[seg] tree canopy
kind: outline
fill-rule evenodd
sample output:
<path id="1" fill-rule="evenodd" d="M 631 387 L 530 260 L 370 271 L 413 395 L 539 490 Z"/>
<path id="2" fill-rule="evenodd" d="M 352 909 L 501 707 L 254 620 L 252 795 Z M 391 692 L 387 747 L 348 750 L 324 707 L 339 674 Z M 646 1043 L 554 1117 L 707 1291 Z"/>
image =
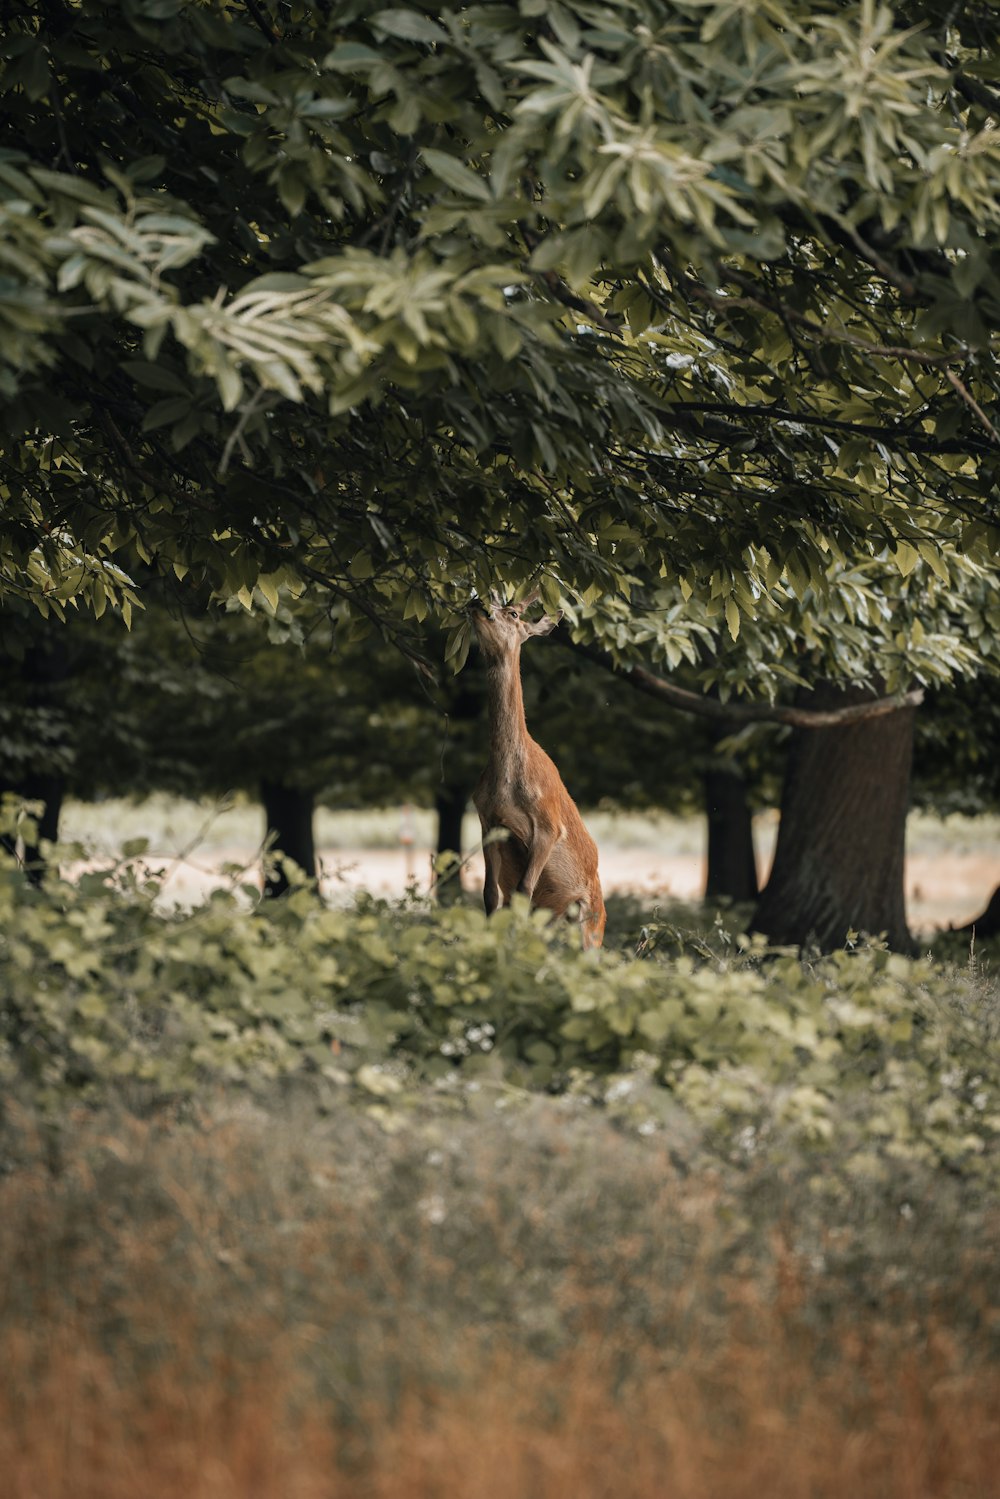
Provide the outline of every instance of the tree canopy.
<path id="1" fill-rule="evenodd" d="M 780 586 L 798 601 L 829 596 L 831 571 L 875 557 L 902 576 L 923 568 L 948 575 L 947 548 L 986 558 L 996 542 L 998 269 L 1000 59 L 991 7 L 912 4 L 628 0 L 389 6 L 280 0 L 11 1 L 2 51 L 0 187 L 0 394 L 4 407 L 0 587 L 59 614 L 70 599 L 130 611 L 136 557 L 203 580 L 220 595 L 274 609 L 279 588 L 323 583 L 361 618 L 419 622 L 500 578 L 515 584 L 545 568 L 549 594 L 572 592 L 591 609 L 662 582 L 679 587 L 732 636 Z"/>

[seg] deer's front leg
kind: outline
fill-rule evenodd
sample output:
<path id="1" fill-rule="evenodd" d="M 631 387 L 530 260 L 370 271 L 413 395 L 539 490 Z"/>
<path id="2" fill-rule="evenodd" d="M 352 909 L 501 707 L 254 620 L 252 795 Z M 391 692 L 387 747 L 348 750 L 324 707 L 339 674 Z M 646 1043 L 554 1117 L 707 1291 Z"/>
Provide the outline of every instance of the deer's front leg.
<path id="1" fill-rule="evenodd" d="M 560 836 L 561 828 L 557 825 L 535 824 L 529 848 L 528 864 L 518 885 L 518 891 L 532 899 L 539 879 Z"/>
<path id="2" fill-rule="evenodd" d="M 501 846 L 499 841 L 484 844 L 485 875 L 484 892 L 484 905 L 487 916 L 491 916 L 501 903 L 500 884 L 499 884 L 501 865 Z M 484 840 L 488 831 L 484 826 Z"/>

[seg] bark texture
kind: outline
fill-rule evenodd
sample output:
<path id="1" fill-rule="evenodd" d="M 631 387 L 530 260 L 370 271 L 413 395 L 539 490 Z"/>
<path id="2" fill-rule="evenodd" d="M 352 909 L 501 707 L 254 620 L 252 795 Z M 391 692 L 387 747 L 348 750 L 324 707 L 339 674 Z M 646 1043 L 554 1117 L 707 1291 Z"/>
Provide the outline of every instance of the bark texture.
<path id="1" fill-rule="evenodd" d="M 261 797 L 264 808 L 268 836 L 273 835 L 273 850 L 290 858 L 312 879 L 316 878 L 317 871 L 313 827 L 314 797 L 312 792 L 267 780 L 261 782 Z M 265 897 L 277 897 L 287 892 L 289 883 L 283 870 L 279 867 L 275 874 L 266 878 L 264 891 Z"/>
<path id="2" fill-rule="evenodd" d="M 437 857 L 452 853 L 459 862 L 463 854 L 463 820 L 475 789 L 481 755 L 479 747 L 487 735 L 486 715 L 487 699 L 483 673 L 469 666 L 455 684 L 451 684 L 447 712 L 447 733 L 442 752 L 441 779 L 435 794 L 437 821 Z M 435 897 L 443 904 L 455 903 L 461 898 L 462 890 L 460 875 L 446 873 L 446 877 L 435 882 Z"/>
<path id="3" fill-rule="evenodd" d="M 903 708 L 886 716 L 834 728 L 793 731 L 782 797 L 781 818 L 773 868 L 754 915 L 753 927 L 775 942 L 817 946 L 826 951 L 844 945 L 850 931 L 876 935 L 884 932 L 891 948 L 912 952 L 914 944 L 906 922 L 904 891 L 904 853 L 915 709 Z M 864 701 L 865 692 L 824 687 L 809 695 L 809 704 L 822 708 Z"/>

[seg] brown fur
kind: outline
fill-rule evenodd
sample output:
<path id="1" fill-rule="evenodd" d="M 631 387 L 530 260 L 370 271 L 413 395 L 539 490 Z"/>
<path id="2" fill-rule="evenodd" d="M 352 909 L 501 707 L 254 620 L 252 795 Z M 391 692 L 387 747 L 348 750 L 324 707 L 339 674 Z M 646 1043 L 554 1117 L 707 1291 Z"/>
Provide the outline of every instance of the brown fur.
<path id="1" fill-rule="evenodd" d="M 583 947 L 594 947 L 602 944 L 606 917 L 598 869 L 598 851 L 562 781 L 555 763 L 527 733 L 520 676 L 520 648 L 529 636 L 548 633 L 558 621 L 548 617 L 532 623 L 523 618 L 523 605 L 505 607 L 495 602 L 489 614 L 476 616 L 474 623 L 481 648 L 488 662 L 490 733 L 490 756 L 473 796 L 485 836 L 504 828 L 508 838 L 485 843 L 486 873 L 484 899 L 487 915 L 508 902 L 515 891 L 528 895 L 532 904 L 564 917 L 571 906 L 578 905 Z"/>

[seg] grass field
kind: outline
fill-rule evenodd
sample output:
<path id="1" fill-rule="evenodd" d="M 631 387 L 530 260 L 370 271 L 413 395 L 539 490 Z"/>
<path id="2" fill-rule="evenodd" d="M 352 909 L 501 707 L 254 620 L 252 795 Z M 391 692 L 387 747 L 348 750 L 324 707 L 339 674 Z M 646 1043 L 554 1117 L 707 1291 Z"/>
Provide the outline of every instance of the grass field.
<path id="1" fill-rule="evenodd" d="M 97 803 L 68 802 L 63 815 L 63 835 L 68 839 L 80 839 L 111 852 L 127 838 L 149 837 L 153 851 L 167 856 L 192 843 L 207 851 L 235 847 L 245 848 L 248 858 L 260 844 L 263 826 L 261 808 L 243 797 L 219 801 L 194 802 L 159 794 L 138 802 L 113 798 Z M 320 808 L 316 820 L 317 845 L 331 849 L 398 849 L 404 820 L 412 830 L 417 847 L 430 848 L 434 835 L 434 815 L 430 810 L 393 808 L 336 811 Z M 602 849 L 637 849 L 700 857 L 703 851 L 704 825 L 700 818 L 681 818 L 662 813 L 612 813 L 591 809 L 585 813 L 587 824 Z M 965 817 L 957 814 L 944 818 L 914 811 L 908 821 L 908 851 L 912 854 L 956 854 L 994 857 L 1000 865 L 1000 816 Z M 776 815 L 767 813 L 756 819 L 755 832 L 761 862 L 767 864 L 776 831 Z M 470 812 L 464 822 L 463 841 L 469 848 L 479 839 L 478 819 Z"/>
<path id="2" fill-rule="evenodd" d="M 139 802 L 111 798 L 98 803 L 68 802 L 63 815 L 63 835 L 111 851 L 128 838 L 148 837 L 155 852 L 166 855 L 194 843 L 205 852 L 240 847 L 250 856 L 260 843 L 263 830 L 261 809 L 241 796 L 228 801 L 198 803 L 159 794 Z M 394 807 L 381 809 L 336 811 L 320 808 L 315 821 L 317 845 L 330 850 L 397 850 L 404 823 L 419 848 L 431 848 L 435 834 L 434 814 L 428 809 Z M 671 817 L 665 814 L 616 814 L 589 811 L 587 821 L 602 846 L 664 849 L 670 853 L 700 855 L 703 836 L 700 820 Z M 480 836 L 478 820 L 473 812 L 464 819 L 463 840 L 467 847 L 475 846 Z"/>
<path id="3" fill-rule="evenodd" d="M 151 859 L 171 869 L 164 895 L 181 902 L 195 902 L 220 881 L 220 870 L 225 863 L 256 869 L 263 830 L 261 809 L 242 798 L 231 804 L 193 803 L 158 795 L 138 804 L 113 799 L 97 804 L 70 803 L 63 818 L 64 835 L 110 857 L 129 838 L 148 837 Z M 911 925 L 919 934 L 966 922 L 983 909 L 992 890 L 1000 881 L 1000 817 L 933 817 L 915 812 L 909 819 L 906 888 Z M 410 885 L 426 890 L 430 883 L 434 822 L 430 811 L 390 808 L 366 811 L 319 812 L 316 819 L 317 846 L 325 872 L 324 891 L 331 900 L 350 900 L 359 888 L 397 897 Z M 614 814 L 592 810 L 586 819 L 600 847 L 602 876 L 606 892 L 634 891 L 647 901 L 697 901 L 704 887 L 704 824 L 701 818 L 679 818 L 661 814 Z M 776 814 L 765 813 L 755 821 L 755 837 L 761 876 L 768 869 L 777 829 Z M 482 888 L 482 857 L 472 854 L 463 880 L 470 893 Z M 480 836 L 477 818 L 469 815 L 463 833 L 465 848 L 475 850 Z M 399 837 L 404 829 L 413 841 L 404 846 Z"/>

